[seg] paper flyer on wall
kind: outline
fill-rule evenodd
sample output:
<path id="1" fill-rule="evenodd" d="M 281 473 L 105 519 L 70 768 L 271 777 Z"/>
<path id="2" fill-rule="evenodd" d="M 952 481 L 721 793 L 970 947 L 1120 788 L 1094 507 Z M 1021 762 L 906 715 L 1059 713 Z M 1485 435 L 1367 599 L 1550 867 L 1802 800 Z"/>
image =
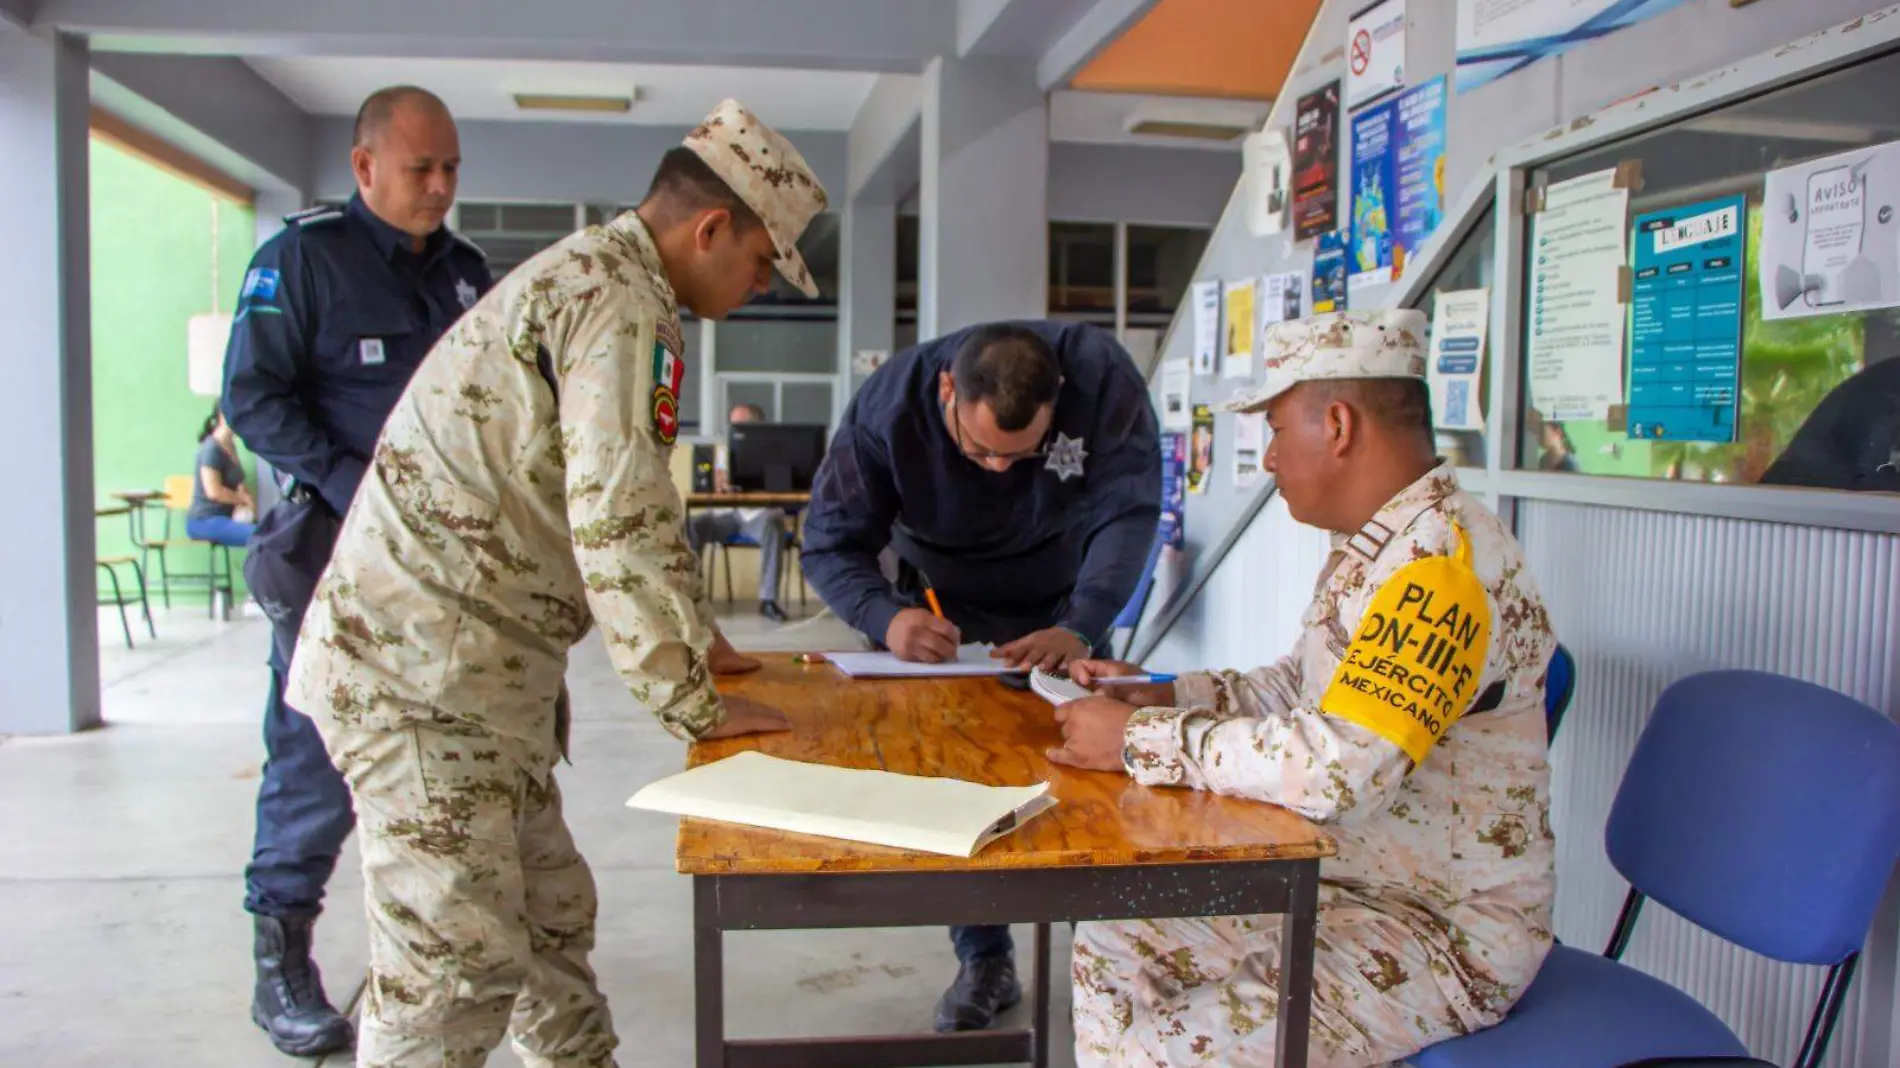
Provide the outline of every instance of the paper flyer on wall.
<path id="1" fill-rule="evenodd" d="M 1162 425 L 1165 429 L 1186 431 L 1191 425 L 1190 394 L 1192 382 L 1191 368 L 1188 361 L 1177 359 L 1166 362 L 1162 368 Z"/>
<path id="2" fill-rule="evenodd" d="M 1293 211 L 1295 240 L 1303 241 L 1338 228 L 1338 186 L 1340 107 L 1340 83 L 1335 82 L 1298 98 L 1293 151 Z"/>
<path id="3" fill-rule="evenodd" d="M 1893 207 L 1900 198 L 1900 142 L 1887 142 L 1769 172 L 1766 180 L 1758 263 L 1763 320 L 1776 320 L 1869 310 L 1900 305 L 1900 242 L 1894 238 Z"/>
<path id="4" fill-rule="evenodd" d="M 1290 199 L 1291 154 L 1284 132 L 1277 128 L 1258 131 L 1248 136 L 1243 143 L 1243 179 L 1247 192 L 1247 222 L 1250 232 L 1256 236 L 1266 236 L 1284 231 Z"/>
<path id="5" fill-rule="evenodd" d="M 1162 498 L 1159 536 L 1166 545 L 1178 551 L 1184 545 L 1184 517 L 1187 474 L 1187 449 L 1186 434 L 1170 430 L 1160 435 L 1162 459 Z"/>
<path id="6" fill-rule="evenodd" d="M 1406 33 L 1406 0 L 1383 0 L 1354 16 L 1349 22 L 1347 34 L 1347 50 L 1346 107 L 1355 109 L 1405 85 Z"/>
<path id="7" fill-rule="evenodd" d="M 1436 229 L 1443 217 L 1443 172 L 1446 143 L 1445 82 L 1441 76 L 1397 97 L 1354 114 L 1353 123 L 1351 285 L 1354 290 L 1388 283 L 1404 276 L 1406 262 Z"/>
<path id="8" fill-rule="evenodd" d="M 1457 0 L 1455 20 L 1456 48 L 1456 90 L 1461 93 L 1563 52 L 1679 6 L 1685 0 Z"/>
<path id="9" fill-rule="evenodd" d="M 1192 493 L 1205 495 L 1208 491 L 1214 452 L 1214 420 L 1211 406 L 1204 404 L 1193 405 L 1192 423 L 1193 427 L 1189 445 L 1188 490 Z"/>
<path id="10" fill-rule="evenodd" d="M 1265 422 L 1264 412 L 1240 413 L 1235 417 L 1234 466 L 1234 484 L 1236 488 L 1248 488 L 1258 484 L 1264 474 Z"/>
<path id="11" fill-rule="evenodd" d="M 1298 319 L 1304 316 L 1305 288 L 1305 274 L 1297 271 L 1264 276 L 1263 285 L 1263 294 L 1260 300 L 1260 315 L 1263 325 Z"/>
<path id="12" fill-rule="evenodd" d="M 1312 313 L 1317 314 L 1346 310 L 1349 306 L 1347 287 L 1347 260 L 1344 232 L 1336 231 L 1320 235 L 1315 252 L 1312 283 Z"/>
<path id="13" fill-rule="evenodd" d="M 1192 289 L 1194 334 L 1193 373 L 1197 376 L 1213 375 L 1215 371 L 1217 354 L 1220 350 L 1220 326 L 1222 291 L 1222 283 L 1217 280 L 1195 282 Z"/>
<path id="14" fill-rule="evenodd" d="M 1435 292 L 1428 371 L 1434 427 L 1441 430 L 1482 431 L 1484 427 L 1480 390 L 1489 316 L 1488 288 Z"/>
<path id="15" fill-rule="evenodd" d="M 1625 321 L 1622 287 L 1628 263 L 1627 244 L 1628 193 L 1614 168 L 1551 185 L 1544 191 L 1542 209 L 1533 218 L 1528 366 L 1530 403 L 1547 421 L 1605 420 L 1612 405 L 1621 403 Z"/>
<path id="16" fill-rule="evenodd" d="M 1732 443 L 1737 437 L 1743 294 L 1743 273 L 1746 197 L 1735 195 L 1636 216 L 1633 225 L 1634 252 L 1629 363 L 1628 434 L 1633 439 Z"/>
<path id="17" fill-rule="evenodd" d="M 1255 331 L 1255 281 L 1251 279 L 1227 283 L 1225 289 L 1223 348 L 1221 364 L 1221 378 L 1249 378 L 1253 372 L 1253 346 Z"/>

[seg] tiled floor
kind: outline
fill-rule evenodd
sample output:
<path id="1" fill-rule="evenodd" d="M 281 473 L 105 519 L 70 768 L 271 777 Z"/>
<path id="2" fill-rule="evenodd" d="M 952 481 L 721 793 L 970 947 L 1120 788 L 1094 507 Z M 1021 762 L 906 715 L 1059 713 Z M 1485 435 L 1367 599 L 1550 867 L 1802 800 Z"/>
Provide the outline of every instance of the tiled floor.
<path id="1" fill-rule="evenodd" d="M 256 617 L 220 624 L 184 607 L 158 616 L 159 639 L 125 650 L 115 616 L 101 618 L 106 728 L 73 736 L 0 740 L 0 1063 L 6 1066 L 256 1068 L 300 1063 L 278 1055 L 248 1019 L 250 923 L 240 906 L 261 751 L 257 725 L 265 685 L 266 627 Z M 572 765 L 560 770 L 572 831 L 595 870 L 602 898 L 600 945 L 594 960 L 623 1038 L 622 1067 L 690 1065 L 692 1032 L 689 882 L 671 871 L 673 819 L 623 807 L 637 786 L 680 768 L 683 749 L 638 709 L 618 684 L 600 644 L 592 640 L 577 650 L 569 676 L 576 709 Z M 735 1036 L 863 1033 L 928 1027 L 931 1006 L 955 969 L 943 931 L 913 929 L 729 935 L 727 988 L 729 1029 Z M 366 954 L 354 849 L 342 861 L 319 932 L 319 957 L 333 999 L 352 999 L 361 984 Z M 743 609 L 722 623 L 741 649 L 838 649 L 855 647 L 850 631 L 826 615 L 778 627 Z M 1067 982 L 1056 982 L 1056 1064 L 1067 1064 Z M 1058 927 L 1058 968 L 1067 957 L 1067 927 Z M 519 1065 L 506 1049 L 490 1065 Z"/>

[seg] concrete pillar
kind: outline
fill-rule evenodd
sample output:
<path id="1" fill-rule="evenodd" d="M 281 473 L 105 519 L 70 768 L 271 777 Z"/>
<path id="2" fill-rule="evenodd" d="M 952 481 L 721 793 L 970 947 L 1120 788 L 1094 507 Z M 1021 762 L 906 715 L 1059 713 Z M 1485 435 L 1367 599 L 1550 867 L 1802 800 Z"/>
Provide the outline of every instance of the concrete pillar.
<path id="1" fill-rule="evenodd" d="M 862 384 L 863 376 L 853 371 L 853 356 L 861 350 L 891 351 L 894 345 L 896 258 L 896 205 L 859 197 L 846 206 L 842 221 L 838 334 L 839 342 L 839 370 L 848 400 Z"/>
<path id="2" fill-rule="evenodd" d="M 920 204 L 919 340 L 932 338 L 975 323 L 1014 318 L 1039 318 L 1046 315 L 1048 139 L 1047 100 L 1036 82 L 1033 63 L 938 58 L 926 67 L 923 87 Z"/>
<path id="3" fill-rule="evenodd" d="M 7 254 L 0 262 L 0 322 L 7 323 L 7 341 L 0 356 L 0 484 L 7 486 L 8 520 L 0 532 L 0 684 L 0 733 L 61 733 L 101 723 L 95 570 L 95 514 L 91 412 L 89 254 L 89 55 L 82 38 L 0 30 L 0 198 L 0 228 Z"/>

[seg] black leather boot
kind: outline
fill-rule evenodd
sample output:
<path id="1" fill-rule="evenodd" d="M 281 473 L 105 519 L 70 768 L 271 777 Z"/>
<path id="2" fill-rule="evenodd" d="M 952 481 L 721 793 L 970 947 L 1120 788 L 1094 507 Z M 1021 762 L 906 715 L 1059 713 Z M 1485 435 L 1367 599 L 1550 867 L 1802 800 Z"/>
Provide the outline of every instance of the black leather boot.
<path id="1" fill-rule="evenodd" d="M 992 1025 L 997 1014 L 1011 1008 L 1021 1000 L 1021 990 L 1011 956 L 977 957 L 961 965 L 957 978 L 939 1001 L 935 1013 L 935 1030 L 943 1033 L 986 1029 Z"/>
<path id="2" fill-rule="evenodd" d="M 310 954 L 313 918 L 280 918 L 256 916 L 254 946 L 256 977 L 252 1014 L 254 1022 L 268 1033 L 276 1049 L 291 1056 L 314 1057 L 347 1049 L 354 1043 L 353 1025 L 332 1006 L 324 993 L 318 969 Z"/>

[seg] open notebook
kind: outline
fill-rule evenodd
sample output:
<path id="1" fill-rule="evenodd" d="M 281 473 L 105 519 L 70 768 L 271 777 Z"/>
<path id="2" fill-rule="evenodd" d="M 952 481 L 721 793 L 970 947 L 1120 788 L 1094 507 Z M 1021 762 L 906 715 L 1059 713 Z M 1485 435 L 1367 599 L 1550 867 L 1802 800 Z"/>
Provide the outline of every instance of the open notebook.
<path id="1" fill-rule="evenodd" d="M 968 858 L 1056 803 L 1045 782 L 1027 787 L 995 787 L 953 779 L 924 777 L 799 762 L 748 751 L 660 780 L 641 789 L 627 803 L 630 807 Z"/>
<path id="2" fill-rule="evenodd" d="M 1005 662 L 991 657 L 993 646 L 988 644 L 966 644 L 960 647 L 956 660 L 940 663 L 920 663 L 903 661 L 890 652 L 842 652 L 825 654 L 825 659 L 847 675 L 855 678 L 979 676 L 1004 674 L 1011 670 Z"/>

